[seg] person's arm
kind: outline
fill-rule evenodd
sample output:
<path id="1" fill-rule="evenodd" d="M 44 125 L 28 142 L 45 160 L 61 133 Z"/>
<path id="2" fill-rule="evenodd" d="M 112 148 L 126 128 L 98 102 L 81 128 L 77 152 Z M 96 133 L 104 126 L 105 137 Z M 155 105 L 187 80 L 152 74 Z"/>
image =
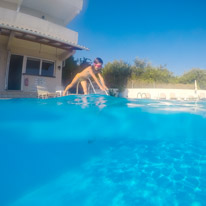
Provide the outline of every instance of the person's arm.
<path id="1" fill-rule="evenodd" d="M 94 73 L 91 67 L 89 70 L 90 74 L 94 80 L 100 88 L 100 89 L 104 91 L 104 87 L 102 86 L 97 78 Z"/>
<path id="2" fill-rule="evenodd" d="M 105 83 L 104 79 L 100 73 L 98 73 L 98 75 L 103 87 L 104 87 L 104 89 L 108 90 L 108 88 L 105 84 Z"/>

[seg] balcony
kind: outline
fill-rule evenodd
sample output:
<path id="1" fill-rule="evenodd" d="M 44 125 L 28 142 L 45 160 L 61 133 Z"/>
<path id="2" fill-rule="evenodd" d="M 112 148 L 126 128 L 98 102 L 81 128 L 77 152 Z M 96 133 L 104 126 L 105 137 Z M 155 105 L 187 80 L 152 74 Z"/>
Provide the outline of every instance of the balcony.
<path id="1" fill-rule="evenodd" d="M 23 13 L 34 16 L 40 18 L 44 18 L 49 21 L 57 24 L 60 25 L 66 26 L 75 16 L 79 14 L 82 9 L 83 5 L 83 0 L 31 0 L 0 0 L 0 7 L 6 8 L 15 11 Z"/>
<path id="2" fill-rule="evenodd" d="M 25 14 L 8 9 L 2 8 L 0 6 L 0 28 L 11 29 L 13 28 L 14 31 L 18 31 L 22 32 L 22 31 L 30 34 L 34 34 L 38 35 L 42 37 L 47 37 L 53 39 L 61 41 L 59 42 L 64 42 L 72 45 L 76 45 L 78 40 L 78 33 L 69 29 L 39 18 Z"/>

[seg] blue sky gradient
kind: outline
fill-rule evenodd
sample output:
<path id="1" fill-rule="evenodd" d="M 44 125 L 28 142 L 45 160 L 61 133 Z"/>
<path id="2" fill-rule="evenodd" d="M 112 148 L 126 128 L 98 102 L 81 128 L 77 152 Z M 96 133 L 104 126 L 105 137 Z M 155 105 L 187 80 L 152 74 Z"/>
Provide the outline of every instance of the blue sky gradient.
<path id="1" fill-rule="evenodd" d="M 192 68 L 197 68 L 206 69 L 206 1 L 204 0 L 155 0 L 130 0 L 126 1 L 116 0 L 84 0 L 84 7 L 82 11 L 67 27 L 79 32 L 79 44 L 88 47 L 91 51 L 78 51 L 74 56 L 77 58 L 86 57 L 92 59 L 98 56 L 102 58 L 105 64 L 117 60 L 122 60 L 132 65 L 135 58 L 145 59 L 150 62 L 155 66 L 164 65 L 172 72 L 176 75 L 180 75 Z"/>

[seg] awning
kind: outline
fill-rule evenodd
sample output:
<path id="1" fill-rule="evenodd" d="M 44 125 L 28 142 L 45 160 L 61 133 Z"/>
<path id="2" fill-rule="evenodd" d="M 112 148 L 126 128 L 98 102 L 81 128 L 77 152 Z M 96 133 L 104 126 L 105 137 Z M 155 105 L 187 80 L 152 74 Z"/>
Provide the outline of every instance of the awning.
<path id="1" fill-rule="evenodd" d="M 38 43 L 43 44 L 57 48 L 59 48 L 65 50 L 89 50 L 89 49 L 83 46 L 81 46 L 72 42 L 70 42 L 66 40 L 58 38 L 59 37 L 52 36 L 49 34 L 44 34 L 38 31 L 37 31 L 30 29 L 25 28 L 21 28 L 17 26 L 3 23 L 0 23 L 0 35 L 10 36 L 12 32 L 15 38 L 21 39 Z"/>

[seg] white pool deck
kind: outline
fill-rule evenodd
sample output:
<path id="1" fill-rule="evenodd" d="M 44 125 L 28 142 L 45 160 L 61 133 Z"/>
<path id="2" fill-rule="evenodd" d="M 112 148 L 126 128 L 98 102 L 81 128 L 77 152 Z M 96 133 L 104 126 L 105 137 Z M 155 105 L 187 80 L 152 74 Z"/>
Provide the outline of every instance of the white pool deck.
<path id="1" fill-rule="evenodd" d="M 150 88 L 128 88 L 126 89 L 125 89 L 121 96 L 126 98 L 145 99 L 156 99 L 175 100 L 205 100 L 206 98 L 206 90 L 184 89 L 176 89 Z"/>
<path id="2" fill-rule="evenodd" d="M 162 89 L 154 88 L 128 88 L 126 89 L 122 92 L 118 94 L 118 89 L 116 89 L 112 88 L 113 92 L 117 94 L 114 96 L 119 96 L 124 98 L 139 99 L 147 99 L 168 100 L 206 100 L 206 90 L 202 90 L 182 89 L 166 89 L 160 88 Z M 6 93 L 0 92 L 0 99 L 21 98 L 36 98 L 38 97 L 37 93 L 29 93 L 13 91 L 11 91 Z M 56 95 L 52 97 L 62 96 L 63 95 L 59 94 L 60 91 L 56 91 Z M 99 94 L 104 94 L 106 93 L 101 93 L 101 91 L 97 90 L 98 95 Z M 61 92 L 62 93 L 63 89 Z"/>

